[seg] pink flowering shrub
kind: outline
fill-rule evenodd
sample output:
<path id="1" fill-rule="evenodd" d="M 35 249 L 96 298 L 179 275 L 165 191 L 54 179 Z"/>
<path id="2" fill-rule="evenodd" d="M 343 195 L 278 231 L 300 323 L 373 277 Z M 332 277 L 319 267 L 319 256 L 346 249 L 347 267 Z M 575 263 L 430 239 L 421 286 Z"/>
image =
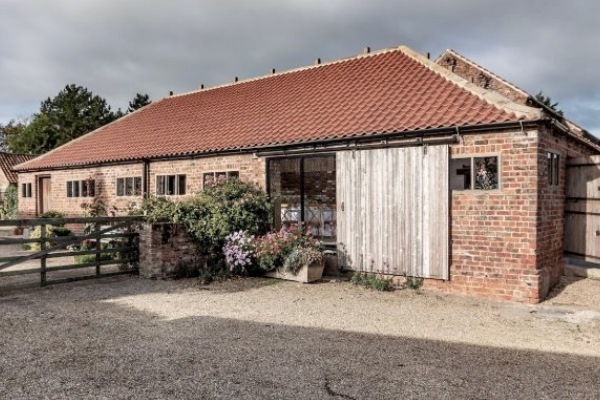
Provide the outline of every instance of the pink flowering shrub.
<path id="1" fill-rule="evenodd" d="M 312 249 L 316 251 L 320 251 L 321 247 L 320 241 L 296 228 L 292 228 L 289 230 L 281 229 L 280 231 L 269 233 L 263 236 L 256 237 L 254 241 L 254 255 L 259 267 L 266 272 L 283 266 L 289 256 L 296 250 L 302 248 Z"/>

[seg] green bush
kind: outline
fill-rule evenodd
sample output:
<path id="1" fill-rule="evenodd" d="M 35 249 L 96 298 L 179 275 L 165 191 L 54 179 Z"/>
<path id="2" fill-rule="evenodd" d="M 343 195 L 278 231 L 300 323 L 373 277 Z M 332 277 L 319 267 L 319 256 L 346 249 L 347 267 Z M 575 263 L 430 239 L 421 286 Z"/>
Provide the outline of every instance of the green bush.
<path id="1" fill-rule="evenodd" d="M 67 236 L 71 235 L 71 230 L 63 226 L 52 226 L 52 234 L 55 236 Z"/>
<path id="2" fill-rule="evenodd" d="M 0 204 L 0 219 L 16 219 L 18 212 L 18 191 L 16 185 L 9 185 L 4 194 L 3 200 Z"/>
<path id="3" fill-rule="evenodd" d="M 362 286 L 369 287 L 378 291 L 392 291 L 393 287 L 390 280 L 386 279 L 377 278 L 376 276 L 367 274 L 365 273 L 357 272 L 352 276 L 351 281 L 355 286 Z"/>
<path id="4" fill-rule="evenodd" d="M 137 215 L 144 215 L 146 221 L 150 223 L 163 222 L 175 224 L 182 224 L 195 241 L 199 254 L 206 259 L 208 268 L 216 274 L 227 274 L 228 270 L 225 264 L 223 250 L 227 236 L 233 232 L 242 230 L 251 235 L 260 235 L 266 233 L 270 227 L 271 211 L 265 192 L 253 184 L 244 182 L 237 179 L 231 179 L 220 184 L 205 188 L 203 192 L 186 201 L 176 202 L 160 197 L 151 198 L 143 202 L 139 209 L 132 212 Z"/>
<path id="5" fill-rule="evenodd" d="M 96 261 L 96 255 L 94 254 L 86 254 L 82 255 L 78 255 L 74 256 L 74 259 L 76 264 L 80 264 L 91 263 Z M 112 260 L 114 259 L 112 254 L 106 254 L 102 253 L 104 254 L 100 254 L 100 261 L 105 261 Z"/>
<path id="6" fill-rule="evenodd" d="M 424 282 L 424 279 L 422 278 L 411 277 L 407 277 L 405 278 L 404 287 L 405 287 L 409 289 L 417 290 L 421 288 Z"/>
<path id="7" fill-rule="evenodd" d="M 40 218 L 64 218 L 64 214 L 58 211 L 54 211 L 50 210 L 45 212 L 40 215 Z"/>
<path id="8" fill-rule="evenodd" d="M 218 259 L 222 259 L 222 249 L 225 244 L 225 239 L 230 233 L 242 230 L 251 235 L 260 235 L 266 233 L 270 227 L 271 211 L 266 195 L 261 189 L 252 184 L 246 183 L 236 179 L 230 179 L 223 183 L 206 188 L 202 193 L 190 201 L 181 205 L 181 215 L 175 211 L 175 215 L 180 217 L 187 230 L 195 239 L 204 256 L 212 257 L 218 254 Z"/>

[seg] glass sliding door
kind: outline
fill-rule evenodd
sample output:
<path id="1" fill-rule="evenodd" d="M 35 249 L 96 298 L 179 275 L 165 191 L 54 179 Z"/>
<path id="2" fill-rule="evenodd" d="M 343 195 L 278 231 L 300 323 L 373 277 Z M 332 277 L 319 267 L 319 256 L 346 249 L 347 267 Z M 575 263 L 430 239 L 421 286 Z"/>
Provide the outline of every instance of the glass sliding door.
<path id="1" fill-rule="evenodd" d="M 306 231 L 328 243 L 335 244 L 336 234 L 336 183 L 335 156 L 308 156 L 292 158 L 281 158 L 269 160 L 269 180 L 268 184 L 269 192 L 274 211 L 274 228 L 277 229 L 303 226 Z"/>

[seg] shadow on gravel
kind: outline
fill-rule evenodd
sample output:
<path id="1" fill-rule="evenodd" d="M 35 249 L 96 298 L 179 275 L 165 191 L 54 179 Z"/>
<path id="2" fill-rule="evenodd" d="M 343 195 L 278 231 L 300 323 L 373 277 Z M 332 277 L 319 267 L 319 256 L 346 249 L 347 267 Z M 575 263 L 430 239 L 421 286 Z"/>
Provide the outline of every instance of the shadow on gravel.
<path id="1" fill-rule="evenodd" d="M 20 399 L 39 398 L 240 399 L 452 399 L 459 398 L 482 399 L 585 399 L 600 398 L 600 358 L 493 348 L 436 341 L 267 324 L 208 317 L 193 317 L 167 321 L 154 315 L 99 301 L 102 296 L 92 293 L 84 307 L 69 307 L 69 303 L 50 291 L 34 296 L 11 295 L 0 299 L 0 398 Z M 90 288 L 80 288 L 82 297 Z"/>

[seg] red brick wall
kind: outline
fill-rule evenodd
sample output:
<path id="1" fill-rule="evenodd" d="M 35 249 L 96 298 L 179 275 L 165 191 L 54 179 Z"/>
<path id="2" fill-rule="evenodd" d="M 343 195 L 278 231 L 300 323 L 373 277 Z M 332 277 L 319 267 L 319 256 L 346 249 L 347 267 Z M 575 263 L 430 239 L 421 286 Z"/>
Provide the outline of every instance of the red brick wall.
<path id="1" fill-rule="evenodd" d="M 564 262 L 563 258 L 564 244 L 564 215 L 566 184 L 566 166 L 568 158 L 575 157 L 580 157 L 593 154 L 588 148 L 571 139 L 567 139 L 565 135 L 553 132 L 548 127 L 541 131 L 538 149 L 538 168 L 539 172 L 538 189 L 538 214 L 537 237 L 537 266 L 540 276 L 540 293 L 543 298 L 556 283 L 564 271 Z M 559 185 L 555 187 L 548 184 L 547 151 L 559 154 L 560 158 Z"/>
<path id="2" fill-rule="evenodd" d="M 488 134 L 462 135 L 461 143 L 451 146 L 451 158 L 458 158 L 466 156 L 499 155 L 500 186 L 498 190 L 485 191 L 481 190 L 453 191 L 451 195 L 451 265 L 449 282 L 431 281 L 426 284 L 450 291 L 504 300 L 535 301 L 539 295 L 536 262 L 537 153 L 537 131 L 530 131 L 526 134 L 517 131 Z"/>
<path id="3" fill-rule="evenodd" d="M 521 104 L 525 104 L 528 95 L 514 88 L 502 80 L 495 78 L 481 67 L 464 61 L 459 57 L 446 53 L 437 61 L 438 65 L 448 69 L 463 78 L 479 86 L 496 92 L 509 99 Z"/>
<path id="4" fill-rule="evenodd" d="M 565 167 L 567 158 L 593 153 L 588 149 L 541 126 L 539 130 L 513 131 L 461 135 L 461 143 L 451 146 L 451 156 L 458 159 L 467 156 L 496 155 L 500 157 L 500 189 L 490 191 L 454 191 L 451 196 L 451 264 L 449 281 L 428 280 L 425 285 L 446 291 L 486 297 L 498 300 L 513 300 L 527 302 L 537 302 L 544 298 L 551 287 L 562 273 L 562 261 L 564 230 Z M 187 173 L 187 193 L 192 194 L 201 190 L 203 172 L 239 170 L 241 179 L 265 185 L 265 160 L 243 155 L 150 163 L 150 193 L 156 192 L 156 175 Z M 125 213 L 127 203 L 142 200 L 138 197 L 116 198 L 116 178 L 142 174 L 142 164 L 52 172 L 53 208 L 71 215 L 81 213 L 81 199 L 66 199 L 66 180 L 96 178 L 98 196 L 121 213 Z M 560 185 L 556 188 L 548 187 L 546 151 L 560 153 Z M 36 184 L 33 198 L 20 200 L 20 212 L 22 216 L 35 215 Z M 29 173 L 19 175 L 19 182 L 35 182 L 37 174 Z"/>
<path id="5" fill-rule="evenodd" d="M 128 207 L 133 203 L 138 203 L 142 200 L 142 196 L 116 196 L 116 182 L 119 177 L 143 176 L 143 164 L 134 164 L 54 171 L 39 173 L 19 173 L 19 183 L 32 182 L 32 198 L 19 198 L 19 215 L 23 217 L 29 217 L 37 215 L 37 187 L 36 183 L 39 176 L 50 176 L 52 193 L 51 210 L 59 211 L 71 216 L 83 215 L 82 203 L 90 202 L 94 199 L 87 197 L 67 198 L 66 182 L 72 180 L 94 179 L 96 184 L 96 197 L 103 201 L 109 210 L 118 215 L 126 214 Z M 198 192 L 202 189 L 202 177 L 204 172 L 215 172 L 232 170 L 239 171 L 241 179 L 254 182 L 263 187 L 265 186 L 265 164 L 264 159 L 256 159 L 251 154 L 224 156 L 208 158 L 153 162 L 149 163 L 149 194 L 156 194 L 156 175 L 186 174 L 186 197 Z M 185 196 L 169 196 L 175 199 Z"/>

